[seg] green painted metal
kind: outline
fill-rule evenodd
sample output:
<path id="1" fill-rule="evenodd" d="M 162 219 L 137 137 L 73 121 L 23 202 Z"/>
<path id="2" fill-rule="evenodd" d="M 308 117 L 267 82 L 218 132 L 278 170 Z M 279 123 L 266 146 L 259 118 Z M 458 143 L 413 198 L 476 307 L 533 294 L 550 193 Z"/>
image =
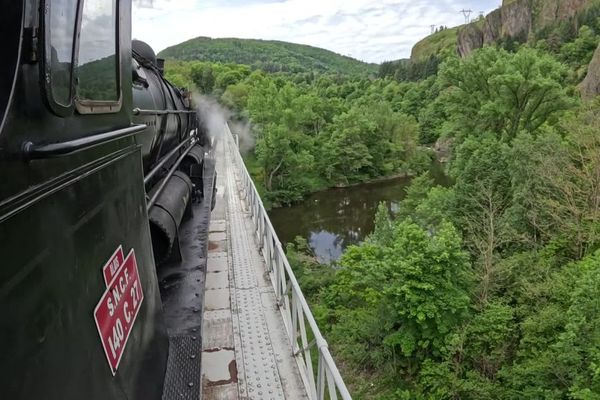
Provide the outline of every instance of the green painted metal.
<path id="1" fill-rule="evenodd" d="M 45 81 L 47 69 L 43 61 L 44 31 L 47 3 L 36 0 L 12 1 L 0 22 L 10 38 L 16 38 L 18 45 L 10 44 L 1 72 L 0 91 L 7 101 L 0 101 L 0 117 L 4 116 L 0 129 L 0 343 L 0 399 L 128 399 L 153 400 L 161 397 L 168 352 L 168 340 L 152 251 L 145 196 L 142 145 L 146 143 L 146 131 L 104 142 L 61 156 L 29 160 L 23 156 L 23 143 L 46 144 L 69 142 L 127 128 L 132 125 L 131 0 L 118 1 L 118 31 L 120 60 L 121 104 L 119 111 L 103 114 L 83 114 L 74 109 L 57 112 L 48 104 Z M 135 248 L 139 271 L 145 297 L 116 376 L 112 377 L 92 314 L 106 288 L 101 268 L 120 244 L 126 253 Z"/>

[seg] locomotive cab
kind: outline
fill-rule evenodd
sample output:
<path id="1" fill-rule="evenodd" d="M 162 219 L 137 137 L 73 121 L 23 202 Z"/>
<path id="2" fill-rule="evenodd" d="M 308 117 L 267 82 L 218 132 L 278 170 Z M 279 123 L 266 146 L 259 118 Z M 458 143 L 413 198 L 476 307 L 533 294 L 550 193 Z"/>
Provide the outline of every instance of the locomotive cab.
<path id="1" fill-rule="evenodd" d="M 162 293 L 159 263 L 175 269 L 185 261 L 179 242 L 180 225 L 186 221 L 196 223 L 194 212 L 202 211 L 208 219 L 214 187 L 214 174 L 206 160 L 208 150 L 203 130 L 187 96 L 164 79 L 151 49 L 142 43 L 131 44 L 131 0 L 24 0 L 11 2 L 0 16 L 0 27 L 5 45 L 5 61 L 0 71 L 0 276 L 0 336 L 2 340 L 0 383 L 3 399 L 150 399 L 169 398 L 169 370 L 173 370 L 174 344 L 199 335 L 200 320 L 175 329 Z M 186 397 L 199 395 L 188 390 Z"/>

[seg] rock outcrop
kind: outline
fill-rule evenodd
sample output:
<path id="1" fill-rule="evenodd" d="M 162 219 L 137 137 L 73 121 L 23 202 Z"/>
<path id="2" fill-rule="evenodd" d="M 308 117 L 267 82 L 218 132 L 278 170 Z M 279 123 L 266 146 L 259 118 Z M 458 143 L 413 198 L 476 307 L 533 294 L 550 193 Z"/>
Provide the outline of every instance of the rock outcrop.
<path id="1" fill-rule="evenodd" d="M 484 38 L 479 28 L 472 24 L 466 26 L 459 31 L 458 42 L 458 51 L 461 56 L 465 56 L 475 50 L 482 47 L 484 43 Z"/>
<path id="2" fill-rule="evenodd" d="M 589 65 L 587 74 L 580 86 L 581 93 L 583 99 L 587 100 L 591 100 L 600 95 L 600 45 L 596 50 L 592 60 Z"/>
<path id="3" fill-rule="evenodd" d="M 433 149 L 437 160 L 442 163 L 446 163 L 449 162 L 452 152 L 452 148 L 454 144 L 454 138 L 439 138 L 436 142 Z"/>
<path id="4" fill-rule="evenodd" d="M 489 14 L 485 19 L 483 31 L 483 44 L 493 43 L 501 39 L 502 33 L 502 13 L 501 9 L 497 9 Z"/>
<path id="5" fill-rule="evenodd" d="M 530 0 L 518 0 L 500 8 L 501 14 L 501 38 L 508 38 L 522 42 L 526 41 L 532 29 L 533 20 L 532 15 L 532 9 Z"/>
<path id="6" fill-rule="evenodd" d="M 592 2 L 592 0 L 505 0 L 500 8 L 492 12 L 482 21 L 476 21 L 461 28 L 458 33 L 458 41 L 457 45 L 458 53 L 463 57 L 486 44 L 493 43 L 503 39 L 509 39 L 523 43 L 530 39 L 533 33 L 561 21 L 566 21 L 572 18 Z"/>

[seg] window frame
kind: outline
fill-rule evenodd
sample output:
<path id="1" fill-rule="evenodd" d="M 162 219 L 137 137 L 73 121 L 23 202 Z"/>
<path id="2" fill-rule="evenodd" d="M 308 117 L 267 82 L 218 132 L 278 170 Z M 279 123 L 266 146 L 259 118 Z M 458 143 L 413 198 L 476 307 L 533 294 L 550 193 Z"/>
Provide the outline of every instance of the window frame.
<path id="1" fill-rule="evenodd" d="M 75 92 L 74 80 L 76 48 L 79 35 L 78 30 L 80 26 L 80 21 L 82 6 L 84 0 L 77 0 L 76 12 L 71 53 L 71 61 L 69 81 L 69 100 L 67 105 L 61 104 L 54 96 L 52 84 L 52 66 L 51 19 L 52 7 L 51 0 L 42 0 L 40 11 L 41 30 L 43 42 L 42 45 L 42 61 L 40 64 L 40 79 L 42 83 L 42 90 L 45 95 L 46 102 L 52 112 L 61 117 L 66 117 L 72 114 L 74 108 L 73 99 Z"/>
<path id="2" fill-rule="evenodd" d="M 117 113 L 121 111 L 123 103 L 122 80 L 122 66 L 121 47 L 120 0 L 116 0 L 115 15 L 115 41 L 117 100 L 113 101 L 87 100 L 80 100 L 77 96 L 77 86 L 75 80 L 78 66 L 80 37 L 83 13 L 83 4 L 85 0 L 77 0 L 77 4 L 72 51 L 69 86 L 69 103 L 64 105 L 57 101 L 53 93 L 52 83 L 51 38 L 51 0 L 42 0 L 40 11 L 41 30 L 43 42 L 42 47 L 42 62 L 40 62 L 40 80 L 46 102 L 50 110 L 59 117 L 67 117 L 73 114 L 74 110 L 83 115 L 88 114 L 98 114 Z"/>
<path id="3" fill-rule="evenodd" d="M 115 66 L 116 70 L 117 100 L 113 101 L 84 99 L 86 100 L 79 99 L 77 95 L 77 84 L 75 84 L 75 77 L 79 62 L 79 51 L 81 32 L 81 23 L 83 15 L 83 2 L 89 0 L 79 0 L 78 20 L 77 31 L 77 39 L 74 48 L 73 73 L 72 77 L 73 87 L 73 91 L 72 95 L 75 104 L 75 108 L 79 114 L 101 114 L 116 113 L 120 112 L 123 104 L 122 81 L 121 54 L 121 46 L 120 39 L 121 35 L 120 12 L 120 0 L 115 0 L 115 55 L 116 59 Z"/>

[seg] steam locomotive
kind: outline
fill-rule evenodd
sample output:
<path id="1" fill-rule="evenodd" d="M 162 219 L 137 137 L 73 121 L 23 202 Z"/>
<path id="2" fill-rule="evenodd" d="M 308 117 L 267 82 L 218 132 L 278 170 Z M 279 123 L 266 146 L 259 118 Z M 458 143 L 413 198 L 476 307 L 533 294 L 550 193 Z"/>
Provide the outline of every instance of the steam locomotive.
<path id="1" fill-rule="evenodd" d="M 206 252 L 206 228 L 214 202 L 215 174 L 210 142 L 187 92 L 176 88 L 163 77 L 163 63 L 148 45 L 131 39 L 131 0 L 18 0 L 5 3 L 0 20 L 5 55 L 0 69 L 0 342 L 0 399 L 141 399 L 198 398 L 201 321 L 203 256 Z"/>

